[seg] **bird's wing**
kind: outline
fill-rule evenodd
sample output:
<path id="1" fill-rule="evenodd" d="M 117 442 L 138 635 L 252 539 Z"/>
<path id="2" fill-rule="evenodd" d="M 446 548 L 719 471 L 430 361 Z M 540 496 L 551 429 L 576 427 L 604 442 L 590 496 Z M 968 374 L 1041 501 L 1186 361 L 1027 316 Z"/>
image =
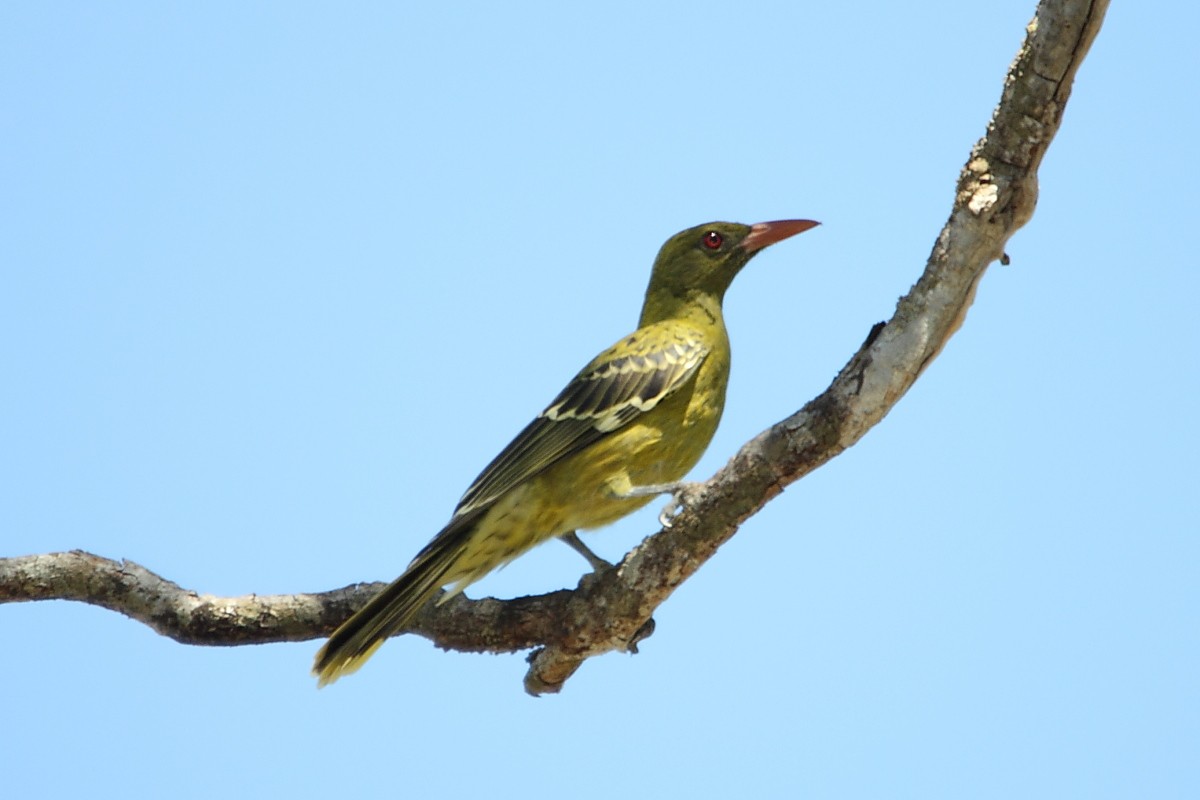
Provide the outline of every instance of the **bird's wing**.
<path id="1" fill-rule="evenodd" d="M 577 452 L 626 425 L 689 382 L 710 350 L 700 331 L 674 324 L 659 323 L 634 333 L 597 357 L 565 387 L 555 400 L 488 465 L 464 494 L 455 512 L 456 517 L 481 508 L 558 461 Z"/>

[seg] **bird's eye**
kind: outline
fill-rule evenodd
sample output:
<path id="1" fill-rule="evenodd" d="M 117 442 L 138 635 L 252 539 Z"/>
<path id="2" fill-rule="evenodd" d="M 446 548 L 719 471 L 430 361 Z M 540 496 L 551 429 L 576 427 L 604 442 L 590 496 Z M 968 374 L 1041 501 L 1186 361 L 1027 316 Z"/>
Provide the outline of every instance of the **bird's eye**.
<path id="1" fill-rule="evenodd" d="M 710 230 L 703 234 L 702 240 L 704 245 L 708 248 L 714 250 L 720 248 L 723 243 L 723 238 L 721 234 L 714 230 Z"/>

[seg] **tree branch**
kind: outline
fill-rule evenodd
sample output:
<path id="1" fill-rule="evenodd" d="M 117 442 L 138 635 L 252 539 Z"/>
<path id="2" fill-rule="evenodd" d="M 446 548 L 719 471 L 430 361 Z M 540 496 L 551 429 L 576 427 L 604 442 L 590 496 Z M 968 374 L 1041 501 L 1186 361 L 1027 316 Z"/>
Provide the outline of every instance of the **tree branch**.
<path id="1" fill-rule="evenodd" d="M 505 601 L 457 597 L 442 606 L 427 605 L 410 629 L 444 648 L 464 651 L 509 652 L 535 647 L 524 684 L 531 693 L 557 692 L 585 659 L 614 650 L 631 649 L 652 630 L 652 613 L 735 533 L 741 523 L 792 483 L 849 448 L 888 413 L 960 327 L 988 264 L 1003 257 L 1006 241 L 1032 217 L 1037 197 L 1037 169 L 1061 121 L 1073 79 L 1102 23 L 1108 0 L 1043 0 L 1027 30 L 1027 38 L 1009 70 L 1000 102 L 984 137 L 974 147 L 958 182 L 955 203 L 921 276 L 886 324 L 877 325 L 825 392 L 745 445 L 725 467 L 698 488 L 671 527 L 647 538 L 611 570 L 585 576 L 575 590 Z M 359 584 L 324 593 L 221 598 L 190 592 L 132 562 L 117 562 L 79 551 L 0 559 L 0 603 L 52 599 L 77 600 L 123 613 L 182 643 L 216 645 L 295 641 L 325 636 L 382 588 L 383 583 Z"/>

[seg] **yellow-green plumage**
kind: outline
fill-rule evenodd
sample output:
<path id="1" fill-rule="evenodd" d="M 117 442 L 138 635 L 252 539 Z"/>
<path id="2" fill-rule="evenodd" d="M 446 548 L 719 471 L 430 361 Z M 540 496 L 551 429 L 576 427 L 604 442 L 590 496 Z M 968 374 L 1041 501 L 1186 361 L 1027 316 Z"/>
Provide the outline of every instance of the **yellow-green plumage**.
<path id="1" fill-rule="evenodd" d="M 638 329 L 596 357 L 578 373 L 553 402 L 511 442 L 468 488 L 451 519 L 396 580 L 336 630 L 315 658 L 314 671 L 322 686 L 357 669 L 386 638 L 402 630 L 438 589 L 453 583 L 447 598 L 536 545 L 573 531 L 604 526 L 649 503 L 651 495 L 631 495 L 631 489 L 680 481 L 696 463 L 710 442 L 723 411 L 730 366 L 730 347 L 722 315 L 723 294 L 741 267 L 761 248 L 817 225 L 804 219 L 748 225 L 713 223 L 683 231 L 666 242 L 655 262 Z"/>

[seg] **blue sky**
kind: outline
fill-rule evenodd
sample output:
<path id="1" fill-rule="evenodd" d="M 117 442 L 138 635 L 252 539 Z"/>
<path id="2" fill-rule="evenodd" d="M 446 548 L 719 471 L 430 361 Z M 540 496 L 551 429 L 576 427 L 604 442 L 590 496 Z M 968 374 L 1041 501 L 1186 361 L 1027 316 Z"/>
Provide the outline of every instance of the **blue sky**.
<path id="1" fill-rule="evenodd" d="M 310 591 L 393 577 L 440 526 L 473 476 L 587 359 L 633 326 L 653 253 L 670 233 L 707 220 L 812 217 L 825 224 L 756 258 L 726 298 L 735 362 L 725 421 L 695 476 L 710 475 L 741 443 L 816 395 L 916 277 L 949 210 L 957 174 L 992 110 L 1033 2 L 670 4 L 362 5 L 6 4 L 0 11 L 0 367 L 0 555 L 79 549 L 135 560 L 191 589 L 216 594 Z M 318 642 L 227 649 L 182 647 L 110 611 L 60 602 L 1 607 L 4 783 L 17 796 L 427 796 L 923 797 L 1193 797 L 1200 793 L 1200 514 L 1197 510 L 1197 267 L 1190 155 L 1197 140 L 1195 4 L 1175 3 L 1156 16 L 1117 2 L 1080 76 L 1062 130 L 1043 165 L 1038 212 L 986 277 L 964 328 L 892 414 L 857 446 L 774 501 L 657 613 L 658 630 L 637 655 L 591 660 L 559 696 L 534 700 L 522 693 L 523 657 L 446 654 L 417 639 L 392 640 L 361 673 L 319 693 L 307 671 Z M 511 596 L 574 585 L 584 564 L 565 548 L 549 544 L 469 592 Z M 650 509 L 587 539 L 614 559 L 656 526 Z"/>

